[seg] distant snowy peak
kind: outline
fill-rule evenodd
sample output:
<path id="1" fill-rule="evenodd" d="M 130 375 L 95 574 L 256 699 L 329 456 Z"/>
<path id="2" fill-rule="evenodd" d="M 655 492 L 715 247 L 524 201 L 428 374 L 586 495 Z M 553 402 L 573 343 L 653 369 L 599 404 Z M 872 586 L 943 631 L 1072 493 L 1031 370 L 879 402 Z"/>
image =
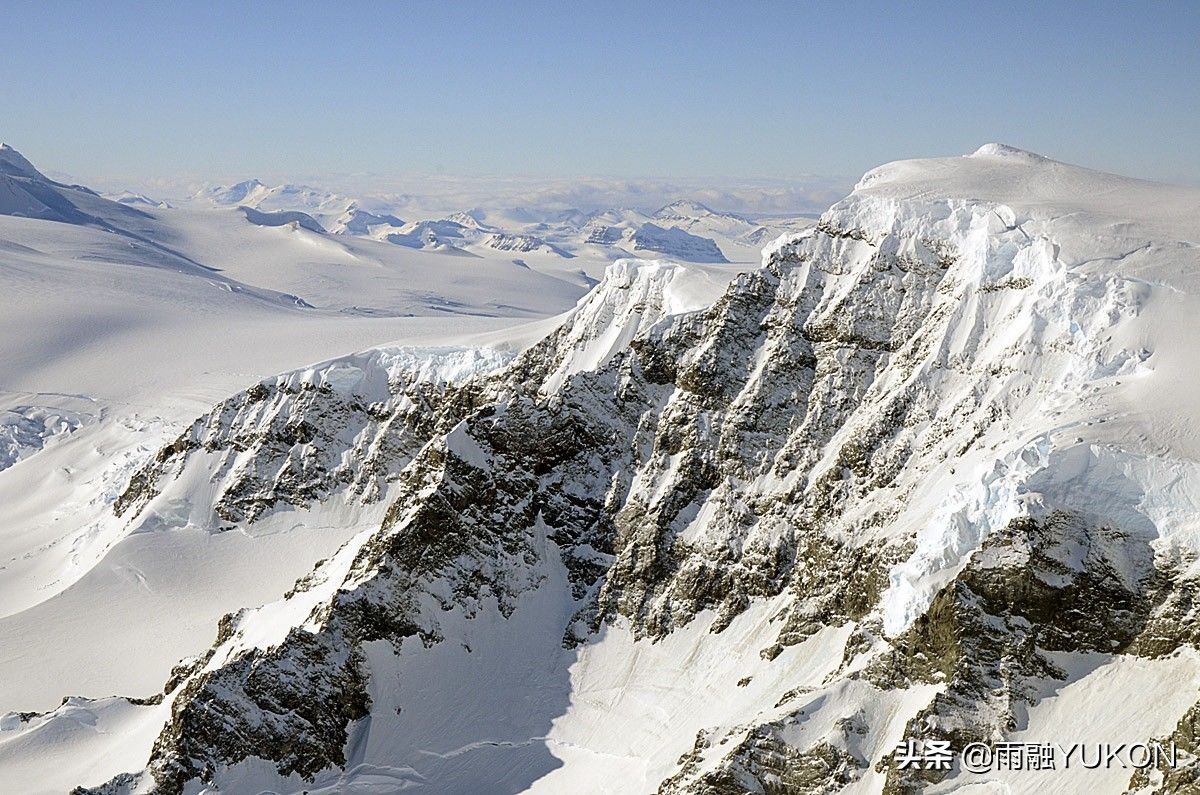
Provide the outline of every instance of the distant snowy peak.
<path id="1" fill-rule="evenodd" d="M 712 210 L 701 203 L 689 200 L 678 200 L 661 208 L 654 214 L 653 218 L 684 217 L 699 217 L 705 215 L 712 214 Z"/>
<path id="2" fill-rule="evenodd" d="M 581 229 L 595 219 L 599 213 L 592 211 L 587 211 L 576 208 L 563 209 L 554 213 L 547 219 L 550 223 L 563 226 L 569 228 Z"/>
<path id="3" fill-rule="evenodd" d="M 358 202 L 342 195 L 303 185 L 287 184 L 269 186 L 257 179 L 251 179 L 226 187 L 214 187 L 202 191 L 193 198 L 207 201 L 220 206 L 250 207 L 265 212 L 301 212 L 312 217 L 324 226 L 335 226 L 341 217 L 359 208 Z"/>
<path id="4" fill-rule="evenodd" d="M 431 234 L 440 238 L 452 238 L 459 239 L 464 238 L 467 227 L 455 221 L 444 219 L 436 219 L 413 222 L 401 227 L 404 233 Z"/>
<path id="5" fill-rule="evenodd" d="M 687 200 L 679 200 L 662 208 L 653 215 L 653 220 L 658 226 L 673 227 L 704 237 L 718 237 L 732 240 L 755 231 L 756 225 L 748 220 L 732 213 L 717 212 L 698 202 Z"/>
<path id="6" fill-rule="evenodd" d="M 639 227 L 651 220 L 649 216 L 636 210 L 620 209 L 609 209 L 589 212 L 573 211 L 570 215 L 564 214 L 564 222 L 580 231 L 575 237 L 580 242 L 586 245 L 612 246 L 631 237 Z"/>
<path id="7" fill-rule="evenodd" d="M 627 230 L 617 226 L 613 226 L 602 224 L 592 224 L 584 228 L 585 234 L 583 240 L 584 244 L 603 245 L 612 245 L 622 240 Z"/>
<path id="8" fill-rule="evenodd" d="M 495 227 L 485 224 L 470 211 L 453 213 L 446 220 L 457 223 L 466 228 L 484 231 L 494 231 Z"/>
<path id="9" fill-rule="evenodd" d="M 405 221 L 391 214 L 375 214 L 357 207 L 352 207 L 338 217 L 330 227 L 329 231 L 335 234 L 341 234 L 365 236 L 371 234 L 372 228 L 382 226 L 399 228 L 405 226 Z"/>
<path id="10" fill-rule="evenodd" d="M 713 216 L 749 223 L 745 218 L 731 213 L 717 212 L 703 204 L 692 200 L 678 200 L 661 208 L 652 216 L 655 220 L 698 219 Z"/>
<path id="11" fill-rule="evenodd" d="M 254 198 L 259 209 L 282 210 L 298 209 L 314 215 L 320 214 L 336 216 L 358 206 L 358 202 L 343 195 L 303 185 L 285 184 L 271 188 Z"/>
<path id="12" fill-rule="evenodd" d="M 418 249 L 430 249 L 467 254 L 460 247 L 467 242 L 466 235 L 467 227 L 457 222 L 445 219 L 411 222 L 394 232 L 386 232 L 381 239 L 392 244 Z"/>
<path id="13" fill-rule="evenodd" d="M 621 208 L 614 208 L 589 212 L 585 217 L 585 224 L 589 226 L 599 224 L 636 227 L 652 219 L 644 213 L 637 210 Z"/>
<path id="14" fill-rule="evenodd" d="M 322 234 L 326 231 L 319 222 L 307 214 L 299 211 L 289 211 L 263 212 L 248 206 L 242 206 L 238 208 L 245 216 L 249 222 L 258 226 L 269 227 L 278 227 L 292 225 Z"/>
<path id="15" fill-rule="evenodd" d="M 111 200 L 124 205 L 136 207 L 146 207 L 158 209 L 168 209 L 172 206 L 164 201 L 156 200 L 140 193 L 136 193 L 128 191 L 123 191 L 116 194 L 104 194 L 104 198 Z"/>
<path id="16" fill-rule="evenodd" d="M 793 236 L 812 226 L 817 222 L 814 218 L 799 217 L 795 218 L 778 218 L 761 221 L 761 224 L 737 238 L 739 243 L 761 249 L 782 236 Z"/>
<path id="17" fill-rule="evenodd" d="M 712 239 L 694 235 L 678 228 L 660 226 L 654 223 L 645 223 L 631 237 L 635 250 L 655 252 L 669 257 L 691 262 L 725 263 L 729 261 Z"/>
<path id="18" fill-rule="evenodd" d="M 997 158 L 1011 158 L 1021 160 L 1027 163 L 1037 163 L 1054 162 L 1044 156 L 1001 143 L 990 143 L 982 146 L 967 157 L 978 158 L 992 157 Z"/>
<path id="19" fill-rule="evenodd" d="M 484 240 L 484 245 L 495 250 L 527 253 L 531 252 L 552 254 L 564 258 L 572 258 L 574 255 L 557 246 L 552 244 L 541 238 L 530 235 L 495 233 Z"/>
<path id="20" fill-rule="evenodd" d="M 214 203 L 222 205 L 232 205 L 251 204 L 259 194 L 268 190 L 267 186 L 257 179 L 249 179 L 230 186 L 218 186 L 201 191 L 197 196 L 206 198 Z"/>
<path id="21" fill-rule="evenodd" d="M 759 226 L 741 237 L 740 240 L 749 245 L 758 246 L 764 246 L 772 240 L 779 236 L 779 231 L 766 226 Z"/>

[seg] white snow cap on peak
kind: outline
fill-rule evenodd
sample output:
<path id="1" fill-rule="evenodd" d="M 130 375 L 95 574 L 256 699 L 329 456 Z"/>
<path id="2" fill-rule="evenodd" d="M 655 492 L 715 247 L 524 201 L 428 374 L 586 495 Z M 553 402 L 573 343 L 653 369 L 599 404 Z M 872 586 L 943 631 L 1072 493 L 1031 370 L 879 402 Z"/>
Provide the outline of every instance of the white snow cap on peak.
<path id="1" fill-rule="evenodd" d="M 672 202 L 662 207 L 655 213 L 655 217 L 661 217 L 670 215 L 674 215 L 690 217 L 701 217 L 715 213 L 712 209 L 699 202 L 688 199 L 681 199 Z"/>
<path id="2" fill-rule="evenodd" d="M 1024 159 L 1030 162 L 1049 162 L 1048 158 L 1038 154 L 1002 143 L 987 143 L 966 157 L 980 158 L 985 157 L 998 157 Z"/>
<path id="3" fill-rule="evenodd" d="M 839 203 L 834 209 L 843 211 L 855 207 L 862 210 L 861 200 L 907 203 L 909 210 L 935 202 L 1006 205 L 1024 217 L 1050 218 L 1086 212 L 1096 224 L 1100 216 L 1111 222 L 1142 224 L 1142 236 L 1192 241 L 1196 235 L 1196 206 L 1200 192 L 1195 188 L 1172 186 L 1111 174 L 1061 162 L 1004 144 L 988 143 L 968 156 L 961 156 L 894 161 L 871 170 L 858 182 L 848 204 Z"/>

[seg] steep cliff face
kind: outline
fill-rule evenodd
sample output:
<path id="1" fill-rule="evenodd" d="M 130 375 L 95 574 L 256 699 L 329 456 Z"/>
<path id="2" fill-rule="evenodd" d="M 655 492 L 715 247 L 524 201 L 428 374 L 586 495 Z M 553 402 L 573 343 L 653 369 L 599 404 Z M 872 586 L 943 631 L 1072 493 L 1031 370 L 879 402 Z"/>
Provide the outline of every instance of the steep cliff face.
<path id="1" fill-rule="evenodd" d="M 1040 742 L 1087 739 L 1090 680 L 1152 694 L 1188 682 L 1175 707 L 1124 720 L 1125 743 L 1187 732 L 1197 677 L 1193 508 L 1200 486 L 1188 424 L 1186 350 L 1197 253 L 1193 194 L 1073 168 L 996 145 L 965 158 L 892 164 L 870 174 L 814 228 L 772 245 L 761 268 L 725 283 L 718 270 L 621 261 L 555 332 L 504 366 L 488 351 L 438 352 L 425 372 L 376 352 L 261 384 L 215 408 L 135 476 L 116 510 L 137 517 L 173 493 L 187 493 L 212 526 L 234 526 L 341 494 L 388 504 L 382 523 L 359 534 L 278 602 L 226 617 L 212 649 L 177 669 L 156 709 L 164 721 L 143 770 L 131 770 L 93 791 L 350 791 L 425 786 L 431 791 L 823 792 L 936 790 L 968 781 L 964 771 L 899 770 L 891 756 L 900 739 L 997 740 L 1029 733 Z M 1161 771 L 1131 782 L 1129 771 L 1109 770 L 1088 781 L 1147 788 L 1186 771 Z M 464 379 L 436 375 L 446 365 L 478 374 Z"/>

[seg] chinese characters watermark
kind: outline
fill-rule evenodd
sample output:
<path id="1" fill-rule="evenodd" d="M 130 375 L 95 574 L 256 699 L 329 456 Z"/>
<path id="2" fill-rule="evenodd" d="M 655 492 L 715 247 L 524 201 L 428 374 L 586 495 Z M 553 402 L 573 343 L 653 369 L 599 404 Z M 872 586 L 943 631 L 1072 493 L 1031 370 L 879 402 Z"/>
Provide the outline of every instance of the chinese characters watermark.
<path id="1" fill-rule="evenodd" d="M 1180 753 L 1174 741 L 1167 745 L 1158 742 L 1069 744 L 1027 742 L 969 743 L 956 753 L 949 740 L 924 740 L 906 739 L 896 746 L 893 764 L 899 769 L 952 771 L 956 755 L 964 771 L 975 773 L 1006 771 L 1025 771 L 1112 768 L 1141 769 L 1178 766 Z"/>

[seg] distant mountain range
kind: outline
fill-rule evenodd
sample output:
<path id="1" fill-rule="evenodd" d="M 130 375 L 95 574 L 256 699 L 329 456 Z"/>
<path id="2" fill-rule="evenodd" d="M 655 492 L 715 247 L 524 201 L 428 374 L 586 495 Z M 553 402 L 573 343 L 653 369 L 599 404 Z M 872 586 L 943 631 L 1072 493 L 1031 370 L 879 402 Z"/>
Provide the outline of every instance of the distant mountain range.
<path id="1" fill-rule="evenodd" d="M 528 208 L 489 209 L 475 208 L 440 217 L 406 221 L 384 201 L 353 198 L 302 185 L 269 186 L 254 178 L 233 185 L 206 188 L 192 196 L 194 202 L 252 208 L 266 215 L 246 215 L 251 222 L 270 226 L 291 220 L 315 232 L 364 237 L 413 248 L 461 254 L 484 248 L 569 258 L 580 255 L 612 259 L 628 256 L 660 256 L 683 261 L 716 263 L 757 259 L 757 249 L 774 238 L 812 223 L 808 218 L 771 218 L 758 222 L 736 214 L 716 211 L 699 202 L 681 199 L 652 212 L 618 208 L 594 210 L 562 209 L 540 211 Z"/>

